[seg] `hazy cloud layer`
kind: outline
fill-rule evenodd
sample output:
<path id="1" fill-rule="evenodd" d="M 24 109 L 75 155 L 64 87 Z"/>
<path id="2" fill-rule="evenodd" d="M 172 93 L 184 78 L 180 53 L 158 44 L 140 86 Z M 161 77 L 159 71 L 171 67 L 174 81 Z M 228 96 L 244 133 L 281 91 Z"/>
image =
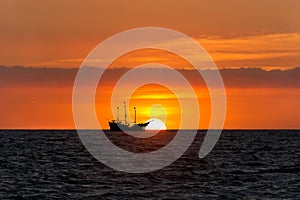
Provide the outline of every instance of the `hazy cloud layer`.
<path id="1" fill-rule="evenodd" d="M 12 67 L 0 66 L 0 88 L 17 87 L 72 87 L 78 70 L 75 68 L 71 69 L 61 68 L 33 68 L 16 66 L 18 67 Z M 266 71 L 262 69 L 254 68 L 242 68 L 238 69 L 220 69 L 226 87 L 231 87 L 238 88 L 242 87 L 249 88 L 300 88 L 300 68 L 296 68 L 288 70 L 276 70 Z M 107 69 L 101 82 L 109 85 L 118 80 L 118 78 L 128 70 L 120 67 L 119 69 Z M 187 77 L 193 85 L 197 85 L 199 86 L 203 85 L 195 70 L 188 70 L 180 69 L 178 71 Z M 147 75 L 147 70 L 153 70 L 151 69 L 140 69 L 142 74 Z M 203 74 L 210 74 L 211 70 L 203 70 Z M 104 70 L 95 68 L 94 70 Z M 169 70 L 167 69 L 159 69 L 162 70 Z"/>

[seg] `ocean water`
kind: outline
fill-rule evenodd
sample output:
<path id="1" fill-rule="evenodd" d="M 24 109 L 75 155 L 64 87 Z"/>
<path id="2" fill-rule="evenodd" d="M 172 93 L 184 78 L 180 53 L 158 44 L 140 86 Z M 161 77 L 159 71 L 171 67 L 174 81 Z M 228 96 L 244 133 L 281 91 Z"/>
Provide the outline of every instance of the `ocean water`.
<path id="1" fill-rule="evenodd" d="M 203 159 L 198 158 L 198 154 L 205 131 L 199 131 L 194 142 L 182 157 L 170 165 L 160 170 L 144 174 L 130 174 L 113 170 L 99 162 L 86 150 L 75 131 L 55 130 L 1 130 L 0 135 L 0 199 L 100 199 L 104 198 L 109 199 L 203 199 L 212 198 L 222 199 L 226 198 L 241 199 L 280 199 L 285 198 L 300 199 L 300 131 L 280 130 L 250 130 L 246 131 L 232 130 L 224 130 L 215 148 Z M 131 136 L 120 133 L 107 133 L 109 138 L 116 144 L 127 150 L 135 152 L 148 152 L 158 149 L 167 144 L 174 137 L 175 131 L 167 131 L 150 138 L 134 140 Z"/>

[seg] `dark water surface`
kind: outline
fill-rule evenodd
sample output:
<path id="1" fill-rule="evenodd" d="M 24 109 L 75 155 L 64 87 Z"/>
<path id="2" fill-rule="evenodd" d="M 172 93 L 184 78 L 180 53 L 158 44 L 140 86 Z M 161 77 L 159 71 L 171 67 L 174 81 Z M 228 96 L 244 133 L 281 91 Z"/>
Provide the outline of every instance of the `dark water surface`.
<path id="1" fill-rule="evenodd" d="M 18 130 L 1 130 L 0 135 L 0 199 L 54 199 L 58 198 L 77 199 L 98 199 L 102 198 L 113 199 L 130 199 L 134 198 L 145 199 L 197 199 L 216 198 L 220 199 L 229 198 L 255 199 L 268 198 L 283 198 L 300 199 L 300 131 L 270 131 L 223 131 L 220 139 L 211 153 L 203 159 L 197 158 L 204 132 L 200 130 L 194 142 L 186 153 L 179 159 L 169 166 L 161 170 L 145 174 L 130 174 L 116 171 L 100 163 L 90 155 L 81 142 L 76 131 Z M 155 137 L 145 140 L 135 140 L 118 132 L 108 136 L 114 143 L 128 150 L 135 152 L 147 152 L 158 149 L 169 142 L 175 134 L 174 132 L 166 132 Z"/>

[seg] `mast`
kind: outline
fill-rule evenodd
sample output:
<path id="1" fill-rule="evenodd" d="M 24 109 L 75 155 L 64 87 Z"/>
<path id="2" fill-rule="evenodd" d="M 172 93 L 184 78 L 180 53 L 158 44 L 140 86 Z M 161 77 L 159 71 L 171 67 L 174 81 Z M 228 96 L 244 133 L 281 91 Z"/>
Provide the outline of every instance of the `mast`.
<path id="1" fill-rule="evenodd" d="M 124 100 L 124 115 L 125 121 L 124 119 L 125 123 L 126 124 L 127 124 L 126 121 L 126 104 Z"/>
<path id="2" fill-rule="evenodd" d="M 135 118 L 134 122 L 136 125 L 136 107 L 134 107 L 135 114 Z"/>
<path id="3" fill-rule="evenodd" d="M 119 121 L 119 107 L 117 107 L 117 121 Z"/>

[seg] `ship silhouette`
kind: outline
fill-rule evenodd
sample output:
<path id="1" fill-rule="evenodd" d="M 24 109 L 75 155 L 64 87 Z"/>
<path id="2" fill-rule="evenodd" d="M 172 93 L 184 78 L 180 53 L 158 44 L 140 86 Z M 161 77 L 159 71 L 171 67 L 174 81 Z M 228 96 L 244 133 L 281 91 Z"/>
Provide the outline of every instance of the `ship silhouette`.
<path id="1" fill-rule="evenodd" d="M 126 121 L 126 104 L 124 101 L 124 123 L 120 120 L 119 119 L 119 107 L 117 107 L 117 112 L 118 116 L 117 120 L 112 120 L 107 123 L 109 123 L 110 131 L 144 131 L 147 126 L 148 126 L 151 121 L 150 121 L 143 123 L 137 123 L 136 120 L 136 107 L 134 107 L 135 119 L 132 126 L 130 123 Z"/>

